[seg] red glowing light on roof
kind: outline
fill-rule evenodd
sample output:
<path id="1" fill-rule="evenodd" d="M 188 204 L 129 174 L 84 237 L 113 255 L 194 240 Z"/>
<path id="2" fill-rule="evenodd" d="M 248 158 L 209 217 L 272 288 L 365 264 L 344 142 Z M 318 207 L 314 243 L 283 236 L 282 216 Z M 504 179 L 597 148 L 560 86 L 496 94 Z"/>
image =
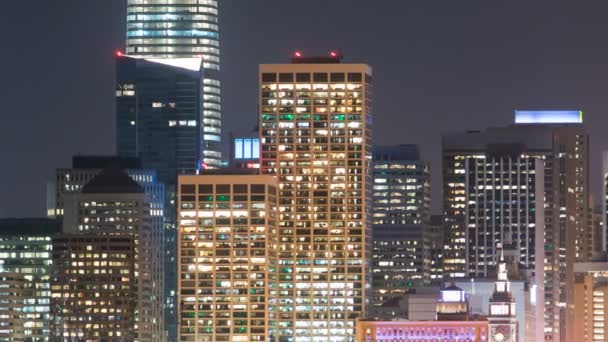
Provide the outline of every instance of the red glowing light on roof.
<path id="1" fill-rule="evenodd" d="M 335 51 L 331 51 L 330 54 L 331 57 L 337 57 L 337 53 Z"/>
<path id="2" fill-rule="evenodd" d="M 116 51 L 116 53 L 115 53 L 117 57 L 122 57 L 123 55 L 124 54 L 120 51 Z"/>
<path id="3" fill-rule="evenodd" d="M 302 53 L 299 51 L 295 51 L 294 54 L 294 56 L 300 58 L 298 57 L 302 57 Z"/>

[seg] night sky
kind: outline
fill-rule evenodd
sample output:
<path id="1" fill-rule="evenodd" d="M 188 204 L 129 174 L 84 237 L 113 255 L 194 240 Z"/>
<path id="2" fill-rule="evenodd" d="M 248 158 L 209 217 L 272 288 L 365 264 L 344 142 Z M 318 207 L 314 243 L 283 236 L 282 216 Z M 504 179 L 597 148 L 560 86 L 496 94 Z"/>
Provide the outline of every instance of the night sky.
<path id="1" fill-rule="evenodd" d="M 510 124 L 514 109 L 584 109 L 587 126 L 592 136 L 592 190 L 597 196 L 600 192 L 600 151 L 608 147 L 608 106 L 606 92 L 608 88 L 608 2 L 547 1 L 317 0 L 220 0 L 220 35 L 222 52 L 224 132 L 247 129 L 257 122 L 257 64 L 288 62 L 291 52 L 297 48 L 306 55 L 323 54 L 334 48 L 342 49 L 346 62 L 366 62 L 374 69 L 374 142 L 383 144 L 414 143 L 421 145 L 423 157 L 432 162 L 434 211 L 441 210 L 440 133 L 447 130 L 481 129 L 488 126 Z M 111 154 L 115 152 L 114 85 L 114 51 L 124 48 L 126 0 L 38 0 L 5 2 L 0 17 L 2 39 L 0 97 L 2 101 L 0 132 L 0 217 L 45 215 L 46 182 L 51 180 L 57 167 L 69 167 L 72 154 Z"/>

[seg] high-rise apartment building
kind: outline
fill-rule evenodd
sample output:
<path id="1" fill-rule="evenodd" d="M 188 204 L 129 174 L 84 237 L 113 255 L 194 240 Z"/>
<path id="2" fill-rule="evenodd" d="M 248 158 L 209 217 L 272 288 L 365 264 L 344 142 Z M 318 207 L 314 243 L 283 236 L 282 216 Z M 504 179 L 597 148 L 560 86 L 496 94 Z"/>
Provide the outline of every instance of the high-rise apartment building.
<path id="1" fill-rule="evenodd" d="M 61 232 L 61 222 L 53 219 L 33 218 L 21 219 L 0 219 L 0 340 L 7 341 L 43 341 L 49 339 L 50 329 L 49 322 L 51 318 L 50 313 L 51 281 L 50 274 L 51 262 L 51 238 Z"/>
<path id="2" fill-rule="evenodd" d="M 279 196 L 278 233 L 278 288 L 279 296 L 276 340 L 281 342 L 292 341 L 352 341 L 355 337 L 355 320 L 365 312 L 371 289 L 371 126 L 371 87 L 372 75 L 371 68 L 364 64 L 340 64 L 341 57 L 334 53 L 327 57 L 303 57 L 298 51 L 290 64 L 264 64 L 259 67 L 260 102 L 261 173 L 278 177 Z"/>
<path id="3" fill-rule="evenodd" d="M 53 240 L 53 276 L 51 289 L 52 309 L 52 335 L 56 338 L 85 340 L 92 339 L 110 339 L 122 336 L 129 340 L 146 341 L 163 341 L 165 337 L 163 322 L 163 236 L 162 211 L 151 207 L 151 203 L 157 202 L 143 188 L 123 171 L 116 167 L 111 167 L 101 171 L 78 192 L 67 196 L 64 203 L 63 235 Z"/>
<path id="4" fill-rule="evenodd" d="M 276 329 L 277 302 L 291 302 L 294 298 L 284 297 L 277 298 L 276 278 L 277 274 L 276 255 L 276 220 L 277 186 L 275 177 L 255 174 L 256 170 L 241 170 L 229 173 L 223 170 L 221 172 L 207 172 L 201 175 L 179 177 L 179 309 L 179 341 L 232 341 L 236 342 L 275 341 Z"/>
<path id="5" fill-rule="evenodd" d="M 548 340 L 565 341 L 566 318 L 571 316 L 566 304 L 572 293 L 568 284 L 573 282 L 572 266 L 574 262 L 587 260 L 591 255 L 589 239 L 588 208 L 588 136 L 581 124 L 581 114 L 577 111 L 516 111 L 516 125 L 462 133 L 443 135 L 443 148 L 444 213 L 446 220 L 446 243 L 444 269 L 447 277 L 486 277 L 488 272 L 495 270 L 498 255 L 496 245 L 500 243 L 504 244 L 506 257 L 528 269 L 529 280 L 539 288 L 538 298 L 544 298 L 545 336 Z"/>
<path id="6" fill-rule="evenodd" d="M 178 127 L 182 127 L 179 120 L 186 120 L 186 128 L 192 120 L 196 120 L 195 126 L 203 133 L 200 138 L 201 148 L 201 161 L 209 167 L 219 167 L 221 159 L 221 132 L 220 83 L 218 75 L 220 67 L 220 56 L 218 14 L 218 0 L 198 0 L 178 1 L 156 0 L 127 0 L 127 26 L 126 55 L 138 58 L 144 58 L 152 62 L 186 68 L 191 68 L 200 73 L 201 87 L 198 94 L 202 96 L 201 113 L 195 118 L 176 118 Z M 168 160 L 171 156 L 162 156 Z M 165 106 L 172 106 L 169 101 Z"/>

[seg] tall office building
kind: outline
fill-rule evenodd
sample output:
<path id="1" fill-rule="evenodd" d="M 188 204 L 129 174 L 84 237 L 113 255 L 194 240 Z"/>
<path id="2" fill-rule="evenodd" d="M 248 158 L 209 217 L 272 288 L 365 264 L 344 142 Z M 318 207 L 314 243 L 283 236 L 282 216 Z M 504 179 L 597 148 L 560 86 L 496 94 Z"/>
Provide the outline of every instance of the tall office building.
<path id="1" fill-rule="evenodd" d="M 201 88 L 199 92 L 202 97 L 200 116 L 192 119 L 180 118 L 176 120 L 196 120 L 196 125 L 203 133 L 201 137 L 201 161 L 209 167 L 219 167 L 221 159 L 221 132 L 220 83 L 218 75 L 220 68 L 219 31 L 218 20 L 218 2 L 214 0 L 171 1 L 163 0 L 127 0 L 127 26 L 126 55 L 138 58 L 145 58 L 152 62 L 194 69 L 194 71 L 200 71 Z"/>
<path id="2" fill-rule="evenodd" d="M 117 56 L 116 63 L 116 104 L 117 146 L 118 156 L 140 158 L 144 168 L 157 170 L 160 180 L 168 184 L 174 184 L 178 174 L 195 174 L 198 169 L 220 165 L 220 154 L 210 157 L 203 152 L 207 148 L 206 133 L 202 104 L 204 100 L 201 95 L 204 87 L 201 80 L 202 74 L 196 65 L 191 68 L 176 66 L 166 63 L 162 60 L 141 59 L 128 56 Z"/>
<path id="3" fill-rule="evenodd" d="M 430 219 L 430 170 L 428 162 L 421 160 L 417 145 L 398 145 L 394 146 L 373 146 L 373 175 L 374 179 L 373 192 L 373 217 L 372 221 L 374 225 L 387 225 L 396 226 L 408 224 L 415 224 L 428 223 Z"/>
<path id="4" fill-rule="evenodd" d="M 152 60 L 118 56 L 117 61 L 117 148 L 119 156 L 140 158 L 144 168 L 156 170 L 159 178 L 166 186 L 165 214 L 166 224 L 167 277 L 166 284 L 168 295 L 167 328 L 171 342 L 176 337 L 176 316 L 174 299 L 176 294 L 176 210 L 175 203 L 177 176 L 183 174 L 196 174 L 199 169 L 219 167 L 221 159 L 219 152 L 205 152 L 210 143 L 219 143 L 219 139 L 210 142 L 208 128 L 203 127 L 204 115 L 202 91 L 206 86 L 201 82 L 202 73 L 196 65 L 191 69 L 170 65 L 166 59 Z M 216 132 L 219 136 L 219 127 Z"/>
<path id="5" fill-rule="evenodd" d="M 431 270 L 434 257 L 432 247 L 438 237 L 430 226 L 430 175 L 428 163 L 420 159 L 417 145 L 398 145 L 396 146 L 373 146 L 373 166 L 372 217 L 373 231 L 372 304 L 378 306 L 391 299 L 401 296 L 416 287 L 430 285 L 431 281 Z"/>
<path id="6" fill-rule="evenodd" d="M 51 318 L 50 313 L 51 281 L 50 276 L 51 260 L 51 238 L 61 232 L 61 222 L 53 219 L 33 218 L 22 219 L 0 219 L 0 341 L 43 341 L 49 339 L 50 329 L 49 322 Z"/>
<path id="7" fill-rule="evenodd" d="M 123 171 L 116 167 L 110 167 L 100 172 L 78 192 L 66 197 L 64 204 L 63 235 L 53 240 L 53 274 L 51 294 L 53 312 L 52 335 L 56 338 L 85 340 L 92 339 L 112 339 L 122 335 L 126 340 L 149 341 L 162 341 L 165 337 L 163 322 L 163 229 L 160 210 L 152 209 L 151 203 L 156 201 L 136 182 Z"/>
<path id="8" fill-rule="evenodd" d="M 165 225 L 165 229 L 162 233 L 165 240 L 163 248 L 165 254 L 164 277 L 164 295 L 165 317 L 174 317 L 176 308 L 175 300 L 176 292 L 176 264 L 174 227 L 166 224 L 165 217 L 167 213 L 164 206 L 167 201 L 164 184 L 159 182 L 156 171 L 148 169 L 142 169 L 142 164 L 139 158 L 130 157 L 77 155 L 72 157 L 72 165 L 68 168 L 60 168 L 56 170 L 54 179 L 48 187 L 47 200 L 47 212 L 50 217 L 63 217 L 64 213 L 65 199 L 80 192 L 84 186 L 104 169 L 111 166 L 124 169 L 130 177 L 142 187 L 150 199 L 150 207 L 154 224 Z"/>
<path id="9" fill-rule="evenodd" d="M 498 257 L 496 245 L 503 242 L 505 248 L 505 256 L 527 268 L 529 280 L 539 288 L 539 298 L 545 298 L 545 336 L 547 340 L 564 341 L 566 318 L 571 316 L 566 304 L 571 299 L 572 267 L 574 262 L 587 260 L 591 254 L 589 250 L 588 197 L 588 136 L 582 126 L 582 115 L 577 111 L 517 111 L 515 125 L 484 130 L 443 135 L 443 150 L 444 210 L 446 220 L 446 244 L 444 268 L 448 277 L 487 277 L 488 272 L 495 270 Z"/>
<path id="10" fill-rule="evenodd" d="M 255 342 L 275 341 L 277 296 L 276 279 L 276 220 L 277 186 L 275 177 L 255 174 L 256 170 L 241 170 L 231 173 L 207 172 L 203 175 L 179 177 L 179 271 L 179 341 L 228 341 Z M 284 297 L 281 301 L 291 300 Z"/>
<path id="11" fill-rule="evenodd" d="M 371 123 L 371 68 L 364 64 L 340 64 L 341 57 L 334 53 L 327 57 L 303 57 L 297 52 L 291 64 L 264 64 L 260 66 L 260 108 L 261 174 L 277 175 L 279 188 L 278 245 L 279 272 L 278 277 L 279 304 L 277 340 L 281 342 L 292 341 L 351 341 L 355 338 L 355 321 L 365 310 L 370 293 L 371 276 Z"/>

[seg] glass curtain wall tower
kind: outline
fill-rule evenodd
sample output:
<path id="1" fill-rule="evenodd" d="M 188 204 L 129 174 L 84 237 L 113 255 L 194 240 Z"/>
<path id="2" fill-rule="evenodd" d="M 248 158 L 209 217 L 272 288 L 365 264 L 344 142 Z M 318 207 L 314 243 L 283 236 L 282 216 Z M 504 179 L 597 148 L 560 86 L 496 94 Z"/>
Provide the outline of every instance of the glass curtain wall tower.
<path id="1" fill-rule="evenodd" d="M 353 341 L 355 337 L 355 321 L 364 311 L 370 290 L 371 244 L 371 222 L 370 217 L 371 185 L 371 68 L 364 64 L 339 64 L 339 58 L 301 58 L 297 53 L 292 64 L 265 64 L 260 66 L 260 99 L 261 173 L 277 175 L 279 188 L 278 239 L 278 341 L 319 341 Z"/>
<path id="2" fill-rule="evenodd" d="M 220 167 L 221 155 L 221 145 L 220 81 L 218 75 L 220 68 L 219 31 L 218 20 L 218 5 L 216 0 L 188 0 L 184 1 L 162 0 L 127 0 L 127 27 L 126 54 L 133 57 L 151 59 L 162 63 L 180 66 L 202 65 L 203 73 L 202 80 L 203 116 L 199 125 L 204 132 L 202 160 L 206 167 L 213 168 Z"/>

